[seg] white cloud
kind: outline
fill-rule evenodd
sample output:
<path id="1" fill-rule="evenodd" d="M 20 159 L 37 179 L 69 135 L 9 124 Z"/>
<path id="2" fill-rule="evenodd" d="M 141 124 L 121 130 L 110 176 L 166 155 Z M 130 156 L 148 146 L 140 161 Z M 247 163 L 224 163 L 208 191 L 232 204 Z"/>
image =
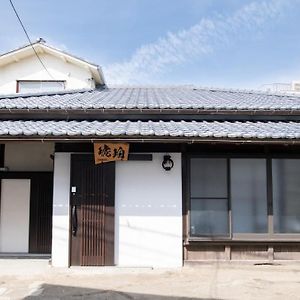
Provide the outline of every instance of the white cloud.
<path id="1" fill-rule="evenodd" d="M 115 84 L 129 84 L 149 83 L 153 82 L 154 75 L 165 71 L 173 65 L 179 65 L 205 56 L 211 53 L 217 48 L 225 44 L 229 44 L 238 37 L 244 36 L 252 32 L 258 32 L 268 22 L 274 19 L 280 15 L 285 6 L 289 4 L 290 0 L 270 0 L 268 1 L 256 1 L 244 6 L 233 14 L 228 16 L 224 15 L 218 15 L 211 18 L 202 19 L 200 22 L 189 28 L 173 33 L 168 33 L 164 38 L 160 38 L 154 43 L 144 45 L 137 49 L 130 59 L 123 62 L 110 65 L 104 68 L 104 72 L 108 83 Z"/>

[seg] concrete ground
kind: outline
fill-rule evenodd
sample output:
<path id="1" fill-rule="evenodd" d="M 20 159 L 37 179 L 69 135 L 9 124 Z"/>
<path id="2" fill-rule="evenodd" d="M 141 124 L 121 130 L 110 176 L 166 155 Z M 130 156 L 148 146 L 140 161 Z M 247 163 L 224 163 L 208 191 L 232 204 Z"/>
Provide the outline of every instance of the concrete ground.
<path id="1" fill-rule="evenodd" d="M 80 268 L 60 269 L 49 267 L 46 260 L 13 259 L 0 259 L 0 299 L 108 299 L 125 300 L 132 299 L 171 300 L 180 299 L 187 300 L 196 299 L 200 300 L 207 299 L 287 299 L 291 300 L 300 299 L 300 264 L 278 265 L 266 265 L 215 263 L 199 265 L 195 267 L 185 267 L 181 269 L 173 270 L 131 269 L 115 268 Z"/>

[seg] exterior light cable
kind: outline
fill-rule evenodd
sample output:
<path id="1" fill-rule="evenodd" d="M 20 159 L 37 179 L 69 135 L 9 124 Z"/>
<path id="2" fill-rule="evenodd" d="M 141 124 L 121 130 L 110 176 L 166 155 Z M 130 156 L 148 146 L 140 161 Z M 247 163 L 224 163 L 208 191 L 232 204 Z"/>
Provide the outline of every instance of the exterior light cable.
<path id="1" fill-rule="evenodd" d="M 14 12 L 25 34 L 36 56 L 43 67 L 51 78 L 54 79 L 53 77 L 48 70 L 39 56 L 34 47 L 32 42 L 22 21 L 12 1 L 13 0 L 9 0 L 9 1 Z"/>

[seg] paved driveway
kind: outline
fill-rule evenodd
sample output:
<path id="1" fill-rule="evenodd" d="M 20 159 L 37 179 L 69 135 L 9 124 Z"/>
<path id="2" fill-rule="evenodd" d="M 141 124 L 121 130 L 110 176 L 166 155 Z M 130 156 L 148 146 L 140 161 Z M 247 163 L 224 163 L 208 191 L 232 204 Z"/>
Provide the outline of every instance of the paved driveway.
<path id="1" fill-rule="evenodd" d="M 213 264 L 194 267 L 187 267 L 176 270 L 124 269 L 118 268 L 84 268 L 58 269 L 49 267 L 46 261 L 32 260 L 2 260 L 0 262 L 0 299 L 110 299 L 123 300 L 134 299 L 169 300 L 182 299 L 187 300 L 196 299 L 200 300 L 205 299 L 287 299 L 291 300 L 300 299 L 300 264 L 280 265 L 261 265 Z"/>

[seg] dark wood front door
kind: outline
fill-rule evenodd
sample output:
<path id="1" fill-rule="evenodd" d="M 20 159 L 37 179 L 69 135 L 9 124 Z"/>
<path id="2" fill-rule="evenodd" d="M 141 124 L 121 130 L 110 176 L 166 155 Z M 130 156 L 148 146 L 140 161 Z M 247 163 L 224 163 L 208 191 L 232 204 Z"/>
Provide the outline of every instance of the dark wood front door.
<path id="1" fill-rule="evenodd" d="M 114 265 L 114 202 L 115 180 L 115 163 L 111 162 L 98 165 L 94 165 L 94 159 L 92 155 L 72 155 L 71 164 L 71 257 L 70 264 L 74 266 L 109 266 Z"/>

